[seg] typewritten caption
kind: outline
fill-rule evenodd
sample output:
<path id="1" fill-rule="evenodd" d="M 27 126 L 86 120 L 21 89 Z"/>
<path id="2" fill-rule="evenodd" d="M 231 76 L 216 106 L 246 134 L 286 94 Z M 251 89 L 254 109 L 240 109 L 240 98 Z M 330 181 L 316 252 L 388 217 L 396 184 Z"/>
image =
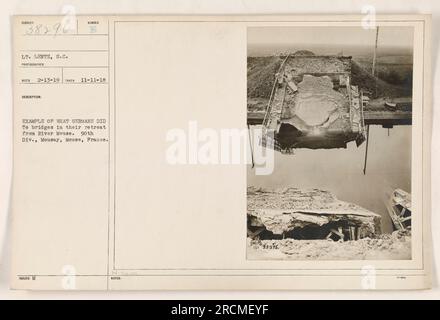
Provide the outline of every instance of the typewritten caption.
<path id="1" fill-rule="evenodd" d="M 50 118 L 30 119 L 26 118 L 22 119 L 21 134 L 21 143 L 97 143 L 108 142 L 108 131 L 107 120 L 102 118 L 72 118 L 58 119 Z"/>

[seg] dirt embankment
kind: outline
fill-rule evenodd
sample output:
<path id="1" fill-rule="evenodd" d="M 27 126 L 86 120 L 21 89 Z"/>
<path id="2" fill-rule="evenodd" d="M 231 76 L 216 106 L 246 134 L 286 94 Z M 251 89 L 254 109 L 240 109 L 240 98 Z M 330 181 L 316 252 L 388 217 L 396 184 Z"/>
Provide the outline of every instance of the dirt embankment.
<path id="1" fill-rule="evenodd" d="M 248 98 L 258 98 L 269 99 L 275 78 L 275 75 L 279 69 L 283 60 L 281 57 L 275 56 L 270 56 L 268 57 L 248 57 L 247 62 L 247 94 Z"/>
<path id="2" fill-rule="evenodd" d="M 247 64 L 247 76 L 248 88 L 247 92 L 248 100 L 260 101 L 264 105 L 263 100 L 269 99 L 276 74 L 283 60 L 283 57 L 277 56 L 266 56 L 264 57 L 248 57 Z M 357 86 L 368 94 L 372 98 L 385 97 L 389 98 L 407 96 L 411 95 L 411 90 L 403 86 L 392 85 L 378 78 L 373 76 L 358 63 L 352 60 L 351 65 L 351 72 L 352 84 Z"/>
<path id="3" fill-rule="evenodd" d="M 352 73 L 352 84 L 357 86 L 369 94 L 373 98 L 378 98 L 383 97 L 392 98 L 406 96 L 411 96 L 411 88 L 407 88 L 403 86 L 399 86 L 390 84 L 378 78 L 373 76 L 355 61 L 352 61 L 351 69 Z"/>

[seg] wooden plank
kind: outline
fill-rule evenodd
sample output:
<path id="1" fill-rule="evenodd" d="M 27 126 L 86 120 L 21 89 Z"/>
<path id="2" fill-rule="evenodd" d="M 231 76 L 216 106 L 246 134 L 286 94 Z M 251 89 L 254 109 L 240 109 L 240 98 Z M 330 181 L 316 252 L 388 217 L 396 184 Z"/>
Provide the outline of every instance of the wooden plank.
<path id="1" fill-rule="evenodd" d="M 344 240 L 344 234 L 342 232 L 342 228 L 340 227 L 339 226 L 338 230 L 333 229 L 329 230 L 336 235 L 340 237 L 341 240 Z"/>

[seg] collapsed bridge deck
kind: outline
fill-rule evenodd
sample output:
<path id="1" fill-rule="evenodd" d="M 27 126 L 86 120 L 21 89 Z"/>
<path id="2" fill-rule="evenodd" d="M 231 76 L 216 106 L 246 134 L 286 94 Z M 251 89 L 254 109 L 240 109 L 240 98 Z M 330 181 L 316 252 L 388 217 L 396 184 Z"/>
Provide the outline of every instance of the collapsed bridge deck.
<path id="1" fill-rule="evenodd" d="M 345 148 L 347 143 L 354 140 L 359 146 L 365 139 L 365 129 L 362 114 L 362 92 L 359 92 L 358 87 L 351 84 L 351 57 L 339 56 L 321 56 L 292 54 L 285 58 L 276 74 L 262 124 L 266 130 L 262 140 L 262 145 L 279 151 L 283 153 L 291 153 L 294 148 Z"/>
<path id="2" fill-rule="evenodd" d="M 248 187 L 247 193 L 248 201 L 248 234 L 249 238 L 272 239 L 292 238 L 297 239 L 309 239 L 355 240 L 367 237 L 374 237 L 381 232 L 380 224 L 381 216 L 357 205 L 339 200 L 330 192 L 317 189 L 309 189 L 287 188 L 280 190 L 271 190 L 252 187 Z"/>
<path id="3" fill-rule="evenodd" d="M 358 137 L 357 144 L 362 143 L 362 132 L 363 126 L 374 125 L 381 125 L 387 128 L 391 128 L 395 125 L 410 125 L 412 121 L 412 105 L 411 98 L 400 98 L 408 100 L 404 108 L 387 109 L 387 102 L 400 107 L 399 98 L 381 98 L 371 100 L 367 97 L 371 92 L 362 90 L 352 83 L 352 56 L 317 56 L 310 52 L 299 52 L 279 58 L 280 64 L 274 64 L 274 59 L 259 58 L 263 61 L 251 63 L 249 69 L 252 86 L 248 87 L 247 120 L 247 125 L 262 125 L 273 131 L 276 144 L 281 144 L 280 149 L 298 148 L 302 147 L 311 148 L 327 147 L 317 145 L 315 140 L 323 142 L 316 133 L 325 134 L 325 139 L 334 138 L 341 141 L 333 147 L 344 147 L 345 143 Z M 269 82 L 273 92 L 268 92 Z M 340 136 L 333 134 L 339 130 Z"/>

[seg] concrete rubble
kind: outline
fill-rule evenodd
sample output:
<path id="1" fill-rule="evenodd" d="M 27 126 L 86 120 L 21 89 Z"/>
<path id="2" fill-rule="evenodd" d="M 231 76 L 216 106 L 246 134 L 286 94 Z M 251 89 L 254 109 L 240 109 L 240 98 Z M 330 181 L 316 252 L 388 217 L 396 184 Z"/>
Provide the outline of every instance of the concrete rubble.
<path id="1" fill-rule="evenodd" d="M 339 242 L 324 240 L 296 240 L 292 239 L 274 240 L 261 240 L 248 238 L 247 253 L 247 258 L 251 260 L 390 260 L 407 260 L 411 259 L 411 231 L 407 230 L 394 231 L 392 234 L 382 234 L 373 239 L 369 237 L 354 241 Z"/>
<path id="2" fill-rule="evenodd" d="M 298 239 L 322 239 L 345 240 L 355 240 L 367 237 L 373 238 L 381 233 L 380 226 L 381 216 L 357 205 L 339 200 L 330 192 L 317 189 L 306 190 L 295 188 L 287 188 L 280 190 L 270 190 L 252 187 L 248 187 L 248 235 L 252 238 L 275 239 L 289 238 Z"/>

